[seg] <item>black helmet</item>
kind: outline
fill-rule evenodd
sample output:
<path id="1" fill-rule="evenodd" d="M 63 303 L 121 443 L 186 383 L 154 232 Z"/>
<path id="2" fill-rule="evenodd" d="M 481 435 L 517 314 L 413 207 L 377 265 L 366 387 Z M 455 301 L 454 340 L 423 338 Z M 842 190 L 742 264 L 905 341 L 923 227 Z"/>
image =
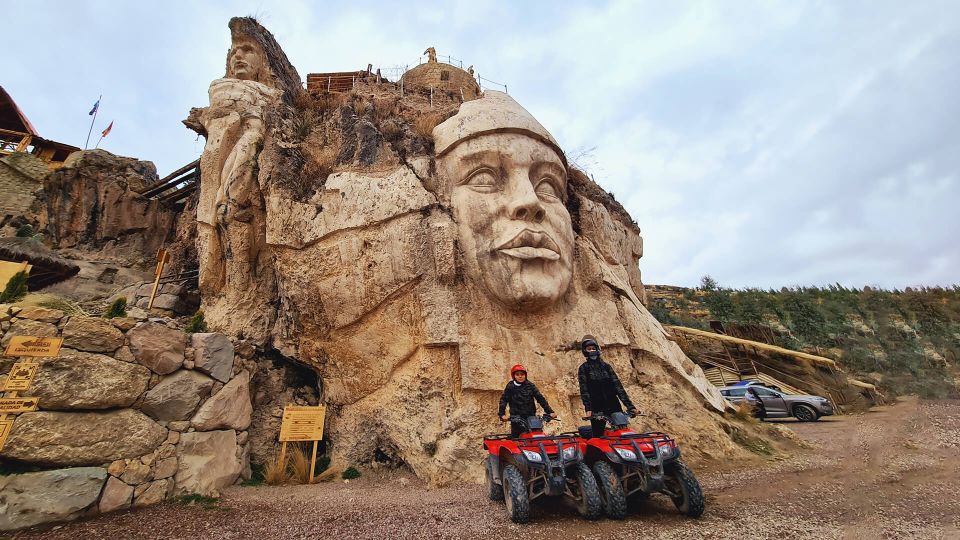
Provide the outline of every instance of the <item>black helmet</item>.
<path id="1" fill-rule="evenodd" d="M 590 345 L 596 346 L 598 351 L 600 350 L 600 346 L 596 339 L 592 335 L 587 335 L 582 338 L 580 345 L 581 353 L 586 357 L 587 356 L 586 347 Z"/>

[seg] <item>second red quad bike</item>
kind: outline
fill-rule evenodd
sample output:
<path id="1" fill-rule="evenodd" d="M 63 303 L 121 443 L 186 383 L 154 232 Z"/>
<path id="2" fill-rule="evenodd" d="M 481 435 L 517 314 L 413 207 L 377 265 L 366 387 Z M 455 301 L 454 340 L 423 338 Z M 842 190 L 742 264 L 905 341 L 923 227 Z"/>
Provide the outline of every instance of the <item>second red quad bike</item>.
<path id="1" fill-rule="evenodd" d="M 581 515 L 589 519 L 599 518 L 603 514 L 602 500 L 595 477 L 583 459 L 584 441 L 576 435 L 547 436 L 543 431 L 543 422 L 552 420 L 546 415 L 542 418 L 535 416 L 526 417 L 510 416 L 510 422 L 519 424 L 524 432 L 517 438 L 512 438 L 508 435 L 492 435 L 484 437 L 483 443 L 488 452 L 486 460 L 486 489 L 490 500 L 504 501 L 511 520 L 517 523 L 526 523 L 530 516 L 530 502 L 543 496 L 565 496 L 572 500 Z"/>
<path id="2" fill-rule="evenodd" d="M 617 412 L 609 415 L 594 414 L 593 419 L 604 420 L 608 428 L 601 434 L 593 434 L 589 426 L 579 428 L 579 434 L 586 440 L 585 459 L 595 473 L 604 503 L 604 510 L 610 518 L 619 519 L 626 517 L 628 498 L 643 499 L 654 493 L 663 493 L 670 497 L 680 513 L 690 517 L 700 517 L 705 509 L 705 500 L 699 483 L 694 474 L 680 459 L 680 449 L 672 438 L 661 432 L 649 432 L 639 433 L 629 428 L 627 416 L 623 413 Z"/>

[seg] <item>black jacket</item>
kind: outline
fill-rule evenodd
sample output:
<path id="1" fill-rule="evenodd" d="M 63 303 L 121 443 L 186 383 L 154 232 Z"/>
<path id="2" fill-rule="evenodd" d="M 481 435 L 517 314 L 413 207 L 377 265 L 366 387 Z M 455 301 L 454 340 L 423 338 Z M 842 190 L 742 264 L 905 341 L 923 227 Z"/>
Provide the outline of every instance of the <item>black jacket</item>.
<path id="1" fill-rule="evenodd" d="M 634 408 L 618 377 L 611 366 L 601 359 L 585 361 L 578 370 L 578 379 L 582 401 L 586 411 L 606 413 L 622 412 L 620 401 L 629 409 Z"/>
<path id="2" fill-rule="evenodd" d="M 525 417 L 536 415 L 536 407 L 534 400 L 540 403 L 546 414 L 552 413 L 553 411 L 543 396 L 539 391 L 535 385 L 528 380 L 518 386 L 512 379 L 507 385 L 501 397 L 498 412 L 498 416 L 504 416 L 507 404 L 509 404 L 510 410 L 510 414 Z"/>

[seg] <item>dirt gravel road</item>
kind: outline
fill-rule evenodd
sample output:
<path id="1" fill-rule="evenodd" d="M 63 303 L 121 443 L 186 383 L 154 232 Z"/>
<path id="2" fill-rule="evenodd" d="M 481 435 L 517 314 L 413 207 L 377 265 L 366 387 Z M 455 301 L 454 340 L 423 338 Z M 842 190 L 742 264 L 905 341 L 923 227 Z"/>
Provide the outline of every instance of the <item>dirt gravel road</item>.
<path id="1" fill-rule="evenodd" d="M 170 503 L 63 525 L 54 529 L 21 531 L 13 538 L 84 539 L 137 539 L 184 538 L 223 539 L 282 538 L 384 539 L 403 538 L 515 538 L 553 540 L 559 538 L 633 539 L 638 538 L 782 539 L 801 538 L 874 539 L 901 538 L 960 539 L 960 401 L 906 401 L 865 414 L 823 419 L 815 423 L 782 422 L 814 447 L 803 454 L 755 468 L 722 472 L 697 470 L 708 498 L 706 515 L 697 521 L 679 517 L 668 500 L 657 496 L 622 521 L 586 522 L 575 517 L 575 510 L 562 504 L 535 504 L 532 524 L 521 526 L 509 523 L 502 505 L 485 499 L 480 485 L 429 490 L 414 481 L 362 479 L 348 483 L 331 483 L 308 486 L 231 488 L 213 508 Z"/>

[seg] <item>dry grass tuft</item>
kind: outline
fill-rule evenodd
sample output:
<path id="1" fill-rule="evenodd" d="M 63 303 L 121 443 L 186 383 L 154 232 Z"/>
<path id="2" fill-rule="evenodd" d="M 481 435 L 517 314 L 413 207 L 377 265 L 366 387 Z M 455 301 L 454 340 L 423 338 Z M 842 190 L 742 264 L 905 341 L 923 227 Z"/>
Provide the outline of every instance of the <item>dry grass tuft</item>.
<path id="1" fill-rule="evenodd" d="M 735 416 L 740 419 L 749 423 L 758 423 L 759 421 L 755 416 L 753 407 L 749 403 L 741 402 L 737 406 L 734 412 Z"/>
<path id="2" fill-rule="evenodd" d="M 60 310 L 67 315 L 74 316 L 89 316 L 89 313 L 84 310 L 78 303 L 54 294 L 42 293 L 33 293 L 27 295 L 15 304 L 22 306 L 34 306 Z"/>
<path id="3" fill-rule="evenodd" d="M 287 471 L 286 467 L 280 467 L 277 461 L 271 461 L 264 465 L 263 472 L 264 478 L 264 482 L 269 485 L 279 485 L 287 483 L 290 479 L 290 476 Z"/>
<path id="4" fill-rule="evenodd" d="M 443 121 L 445 114 L 441 113 L 427 113 L 416 118 L 414 122 L 414 130 L 416 134 L 424 138 L 432 141 L 432 131 L 437 125 Z"/>
<path id="5" fill-rule="evenodd" d="M 382 121 L 395 115 L 397 101 L 395 98 L 389 97 L 387 98 L 374 98 L 373 103 L 373 108 L 374 116 L 378 121 Z"/>
<path id="6" fill-rule="evenodd" d="M 298 444 L 294 444 L 289 448 L 288 455 L 288 467 L 287 467 L 291 482 L 301 484 L 305 484 L 309 483 L 310 465 L 310 460 L 312 453 L 312 449 L 309 450 Z"/>

